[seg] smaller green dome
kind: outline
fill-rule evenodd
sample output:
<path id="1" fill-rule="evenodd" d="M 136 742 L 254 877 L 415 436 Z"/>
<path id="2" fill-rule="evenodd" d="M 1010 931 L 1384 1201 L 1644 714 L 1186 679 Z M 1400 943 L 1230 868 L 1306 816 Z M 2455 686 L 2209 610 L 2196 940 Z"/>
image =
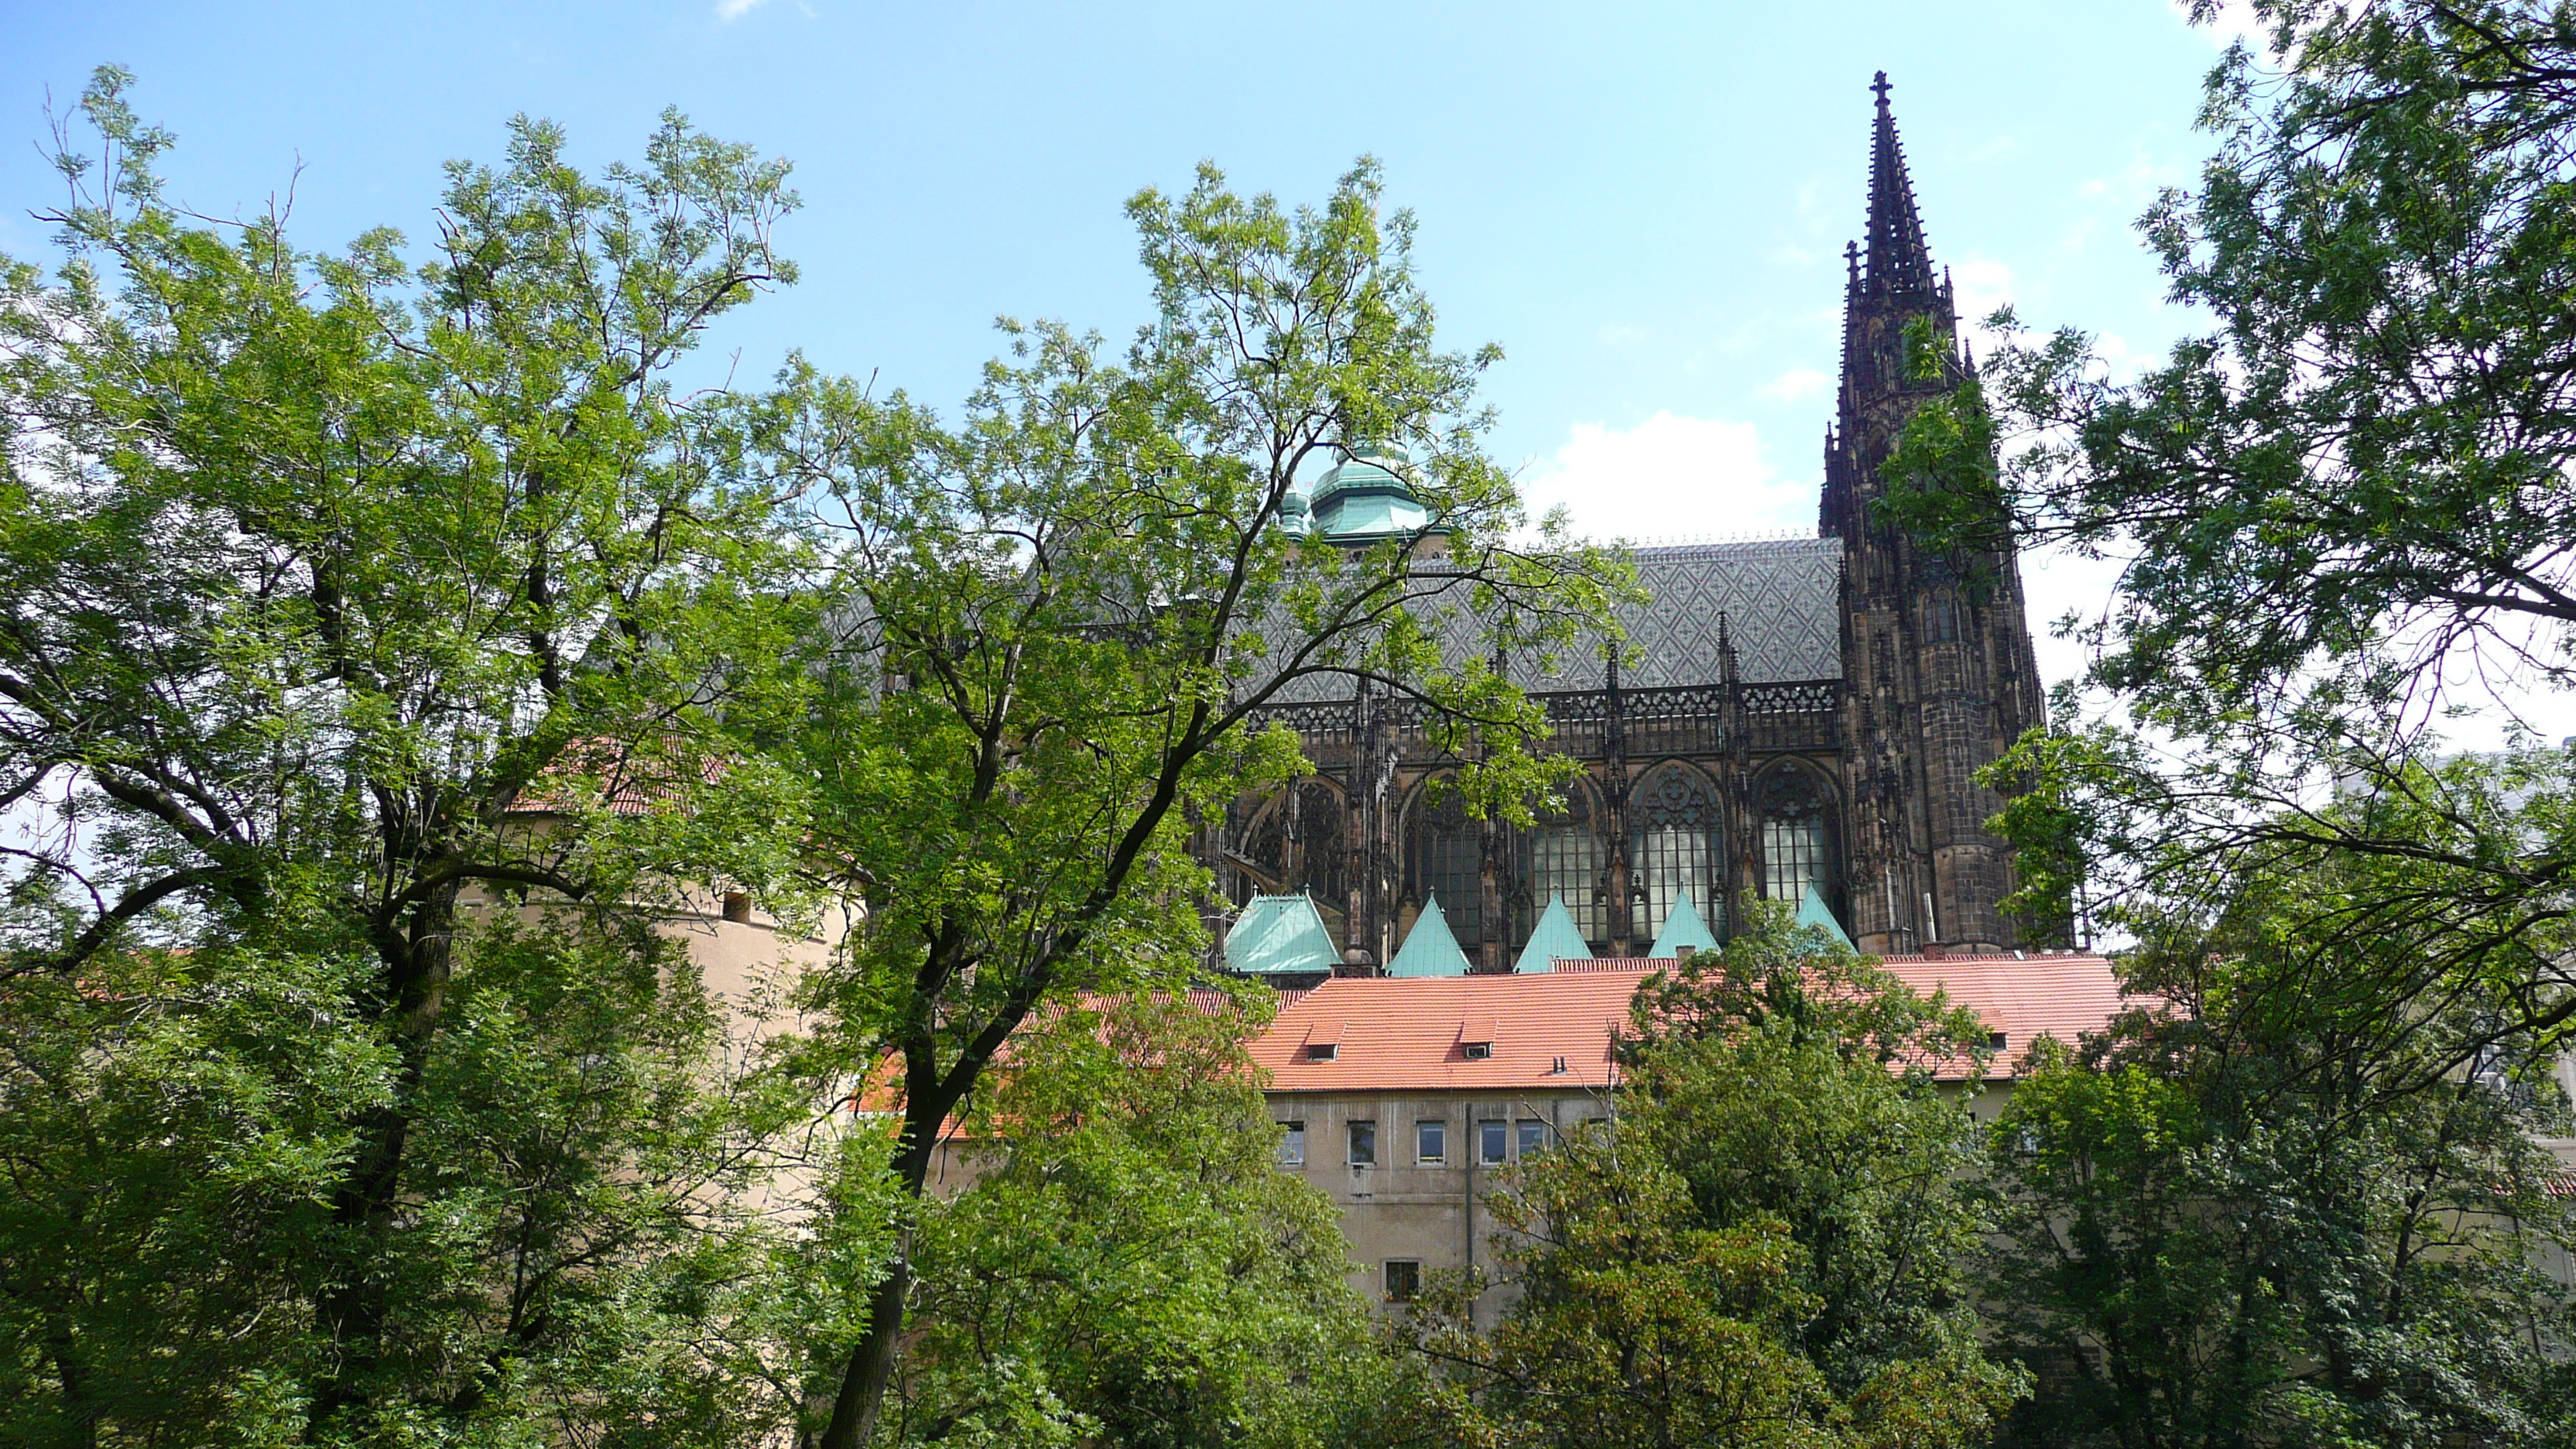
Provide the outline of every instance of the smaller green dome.
<path id="1" fill-rule="evenodd" d="M 1419 533 L 1429 524 L 1428 511 L 1403 475 L 1410 469 L 1409 455 L 1401 447 L 1371 446 L 1351 452 L 1318 480 L 1312 492 L 1313 531 L 1335 542 L 1362 543 Z"/>

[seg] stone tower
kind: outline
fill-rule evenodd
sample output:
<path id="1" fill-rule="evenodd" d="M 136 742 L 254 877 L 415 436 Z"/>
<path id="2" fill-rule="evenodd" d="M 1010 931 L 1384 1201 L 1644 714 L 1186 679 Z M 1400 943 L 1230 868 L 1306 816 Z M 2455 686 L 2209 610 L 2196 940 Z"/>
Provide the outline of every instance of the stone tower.
<path id="1" fill-rule="evenodd" d="M 1932 265 L 1881 71 L 1876 79 L 1866 244 L 1847 247 L 1846 323 L 1837 421 L 1827 433 L 1820 531 L 1842 542 L 1843 778 L 1851 825 L 1843 850 L 1851 934 L 1863 951 L 1897 953 L 1937 945 L 1958 950 L 2025 945 L 1998 905 L 2012 887 L 2007 849 L 1984 825 L 2002 801 L 1972 777 L 2044 714 L 2016 561 L 2010 552 L 1964 558 L 1939 555 L 1871 513 L 1884 488 L 1880 470 L 1906 420 L 1925 400 L 1952 392 L 1974 364 L 1959 345 L 1953 287 Z M 1906 365 L 1906 330 L 1917 319 L 1928 321 L 1941 363 L 1941 376 L 1917 380 Z"/>

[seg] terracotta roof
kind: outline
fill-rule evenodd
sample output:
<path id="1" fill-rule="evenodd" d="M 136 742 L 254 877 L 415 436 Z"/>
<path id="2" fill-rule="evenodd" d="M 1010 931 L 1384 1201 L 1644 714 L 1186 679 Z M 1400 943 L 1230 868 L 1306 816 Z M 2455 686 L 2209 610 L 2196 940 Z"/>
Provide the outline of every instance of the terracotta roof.
<path id="1" fill-rule="evenodd" d="M 1612 1081 L 1611 1043 L 1628 1021 L 1628 1003 L 1646 973 L 1642 963 L 1627 962 L 1622 969 L 1590 969 L 1539 974 L 1398 978 L 1333 977 L 1284 1005 L 1271 1028 L 1252 1044 L 1253 1058 L 1271 1073 L 1273 1090 L 1294 1092 L 1402 1088 L 1478 1090 L 1605 1087 Z M 1490 1037 L 1491 1056 L 1470 1061 L 1463 1050 L 1470 1025 Z M 1310 1041 L 1331 1043 L 1337 1048 L 1331 1061 L 1308 1060 L 1303 1048 Z"/>
<path id="2" fill-rule="evenodd" d="M 1272 1090 L 1285 1092 L 1405 1089 L 1599 1088 L 1612 1084 L 1612 1043 L 1629 1021 L 1629 1002 L 1650 969 L 1669 969 L 1668 960 L 1558 960 L 1550 973 L 1424 978 L 1334 978 L 1283 1002 L 1277 1020 L 1252 1046 L 1253 1058 L 1272 1074 Z M 2087 1033 L 2101 1032 L 2121 1010 L 2158 1003 L 2121 994 L 2108 960 L 2091 954 L 1887 957 L 1885 968 L 1919 992 L 1943 989 L 2005 1038 L 1988 1077 L 2009 1079 L 2019 1058 L 2043 1033 L 2071 1045 Z M 1491 1056 L 1471 1061 L 1462 1047 L 1489 1032 Z M 1332 1044 L 1332 1060 L 1310 1060 L 1308 1044 Z"/>
<path id="3" fill-rule="evenodd" d="M 688 767 L 639 756 L 631 745 L 610 739 L 573 741 L 520 795 L 507 813 L 514 816 L 565 814 L 580 808 L 583 802 L 564 786 L 585 771 L 596 776 L 602 803 L 611 814 L 640 816 L 681 796 Z M 720 783 L 729 765 L 722 758 L 706 758 L 696 765 L 700 784 Z"/>
<path id="4" fill-rule="evenodd" d="M 2073 1047 L 2084 1034 L 2102 1032 L 2114 1016 L 2125 1010 L 2162 1005 L 2152 998 L 2122 996 L 2109 962 L 2100 956 L 2074 953 L 2041 953 L 2021 957 L 2005 954 L 1956 955 L 1936 960 L 1913 955 L 1883 957 L 1882 967 L 1922 994 L 1945 988 L 1953 1002 L 1971 1009 L 2005 1039 L 1988 1074 L 1990 1079 L 2010 1078 L 2029 1045 L 2045 1034 Z"/>

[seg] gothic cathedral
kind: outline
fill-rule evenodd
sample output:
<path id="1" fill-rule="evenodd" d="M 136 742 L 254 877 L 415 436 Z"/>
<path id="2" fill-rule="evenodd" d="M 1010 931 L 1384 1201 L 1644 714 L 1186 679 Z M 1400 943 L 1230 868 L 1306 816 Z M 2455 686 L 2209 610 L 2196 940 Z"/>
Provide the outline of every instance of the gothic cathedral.
<path id="1" fill-rule="evenodd" d="M 1465 817 L 1452 792 L 1425 791 L 1442 766 L 1401 710 L 1364 690 L 1284 707 L 1318 772 L 1277 797 L 1239 802 L 1212 845 L 1222 888 L 1240 908 L 1293 900 L 1309 934 L 1346 971 L 1386 970 L 1432 901 L 1472 971 L 1511 971 L 1535 932 L 1610 956 L 1644 955 L 1678 911 L 1695 911 L 1718 937 L 1750 898 L 1823 909 L 1861 950 L 1883 955 L 2028 947 L 1999 905 L 2011 887 L 2006 849 L 1983 825 L 2001 803 L 1974 775 L 2044 714 L 2015 558 L 1941 556 L 1871 515 L 1883 463 L 1910 412 L 1966 375 L 1951 284 L 1931 261 L 1881 73 L 1877 80 L 1866 241 L 1850 246 L 1838 415 L 1827 432 L 1819 533 L 1812 539 L 1637 549 L 1632 558 L 1651 603 L 1623 611 L 1626 649 L 1532 685 L 1555 729 L 1551 745 L 1584 763 L 1561 814 L 1523 831 Z M 1354 536 L 1399 523 L 1411 500 L 1390 458 L 1348 458 L 1312 490 L 1316 531 Z M 1925 321 L 1947 362 L 1944 376 L 1919 380 L 1906 368 L 1907 326 Z"/>

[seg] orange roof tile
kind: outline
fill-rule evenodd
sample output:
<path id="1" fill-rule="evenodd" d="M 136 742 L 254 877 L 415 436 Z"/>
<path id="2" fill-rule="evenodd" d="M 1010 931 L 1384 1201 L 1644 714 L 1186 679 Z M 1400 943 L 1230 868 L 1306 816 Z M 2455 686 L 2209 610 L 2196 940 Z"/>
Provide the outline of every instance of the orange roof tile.
<path id="1" fill-rule="evenodd" d="M 1628 1003 L 1647 972 L 1640 962 L 1621 969 L 1566 973 L 1395 978 L 1332 977 L 1283 1006 L 1272 1027 L 1252 1044 L 1252 1057 L 1271 1073 L 1274 1091 L 1327 1091 L 1399 1088 L 1473 1090 L 1604 1087 L 1612 1082 L 1611 1042 L 1628 1021 Z M 1478 1061 L 1465 1057 L 1463 1032 L 1470 1022 L 1490 1034 L 1491 1055 Z M 1338 1049 L 1331 1061 L 1308 1060 L 1301 1048 L 1310 1041 L 1331 1041 Z"/>
<path id="2" fill-rule="evenodd" d="M 1551 973 L 1412 978 L 1335 977 L 1282 1002 L 1277 1020 L 1252 1046 L 1252 1056 L 1271 1073 L 1273 1091 L 1581 1089 L 1613 1084 L 1612 1044 L 1629 1023 L 1629 1002 L 1649 971 L 1672 965 L 1660 959 L 1560 961 Z M 2014 1062 L 2044 1033 L 2072 1045 L 2085 1034 L 2100 1032 L 2122 1010 L 2159 1003 L 2122 995 L 2108 960 L 2088 954 L 2044 953 L 2023 957 L 1998 954 L 1886 958 L 1885 968 L 1918 992 L 1942 989 L 2006 1038 L 1988 1077 L 2010 1078 Z M 1335 1047 L 1332 1060 L 1310 1060 L 1304 1047 L 1327 1042 Z M 1464 1045 L 1490 1039 L 1491 1056 L 1470 1060 Z"/>
<path id="3" fill-rule="evenodd" d="M 2006 1037 L 1988 1073 L 1989 1079 L 2008 1079 L 2027 1049 L 2043 1034 L 2074 1047 L 2085 1034 L 2103 1032 L 2113 1017 L 2126 1010 L 2160 1007 L 2159 999 L 2123 995 L 2109 962 L 2100 956 L 2076 953 L 2040 953 L 2021 957 L 2003 954 L 1953 955 L 1941 960 L 1906 954 L 1881 959 L 1883 968 L 1923 995 L 1944 988 L 1952 1001 L 1973 1011 L 1994 1031 Z"/>

